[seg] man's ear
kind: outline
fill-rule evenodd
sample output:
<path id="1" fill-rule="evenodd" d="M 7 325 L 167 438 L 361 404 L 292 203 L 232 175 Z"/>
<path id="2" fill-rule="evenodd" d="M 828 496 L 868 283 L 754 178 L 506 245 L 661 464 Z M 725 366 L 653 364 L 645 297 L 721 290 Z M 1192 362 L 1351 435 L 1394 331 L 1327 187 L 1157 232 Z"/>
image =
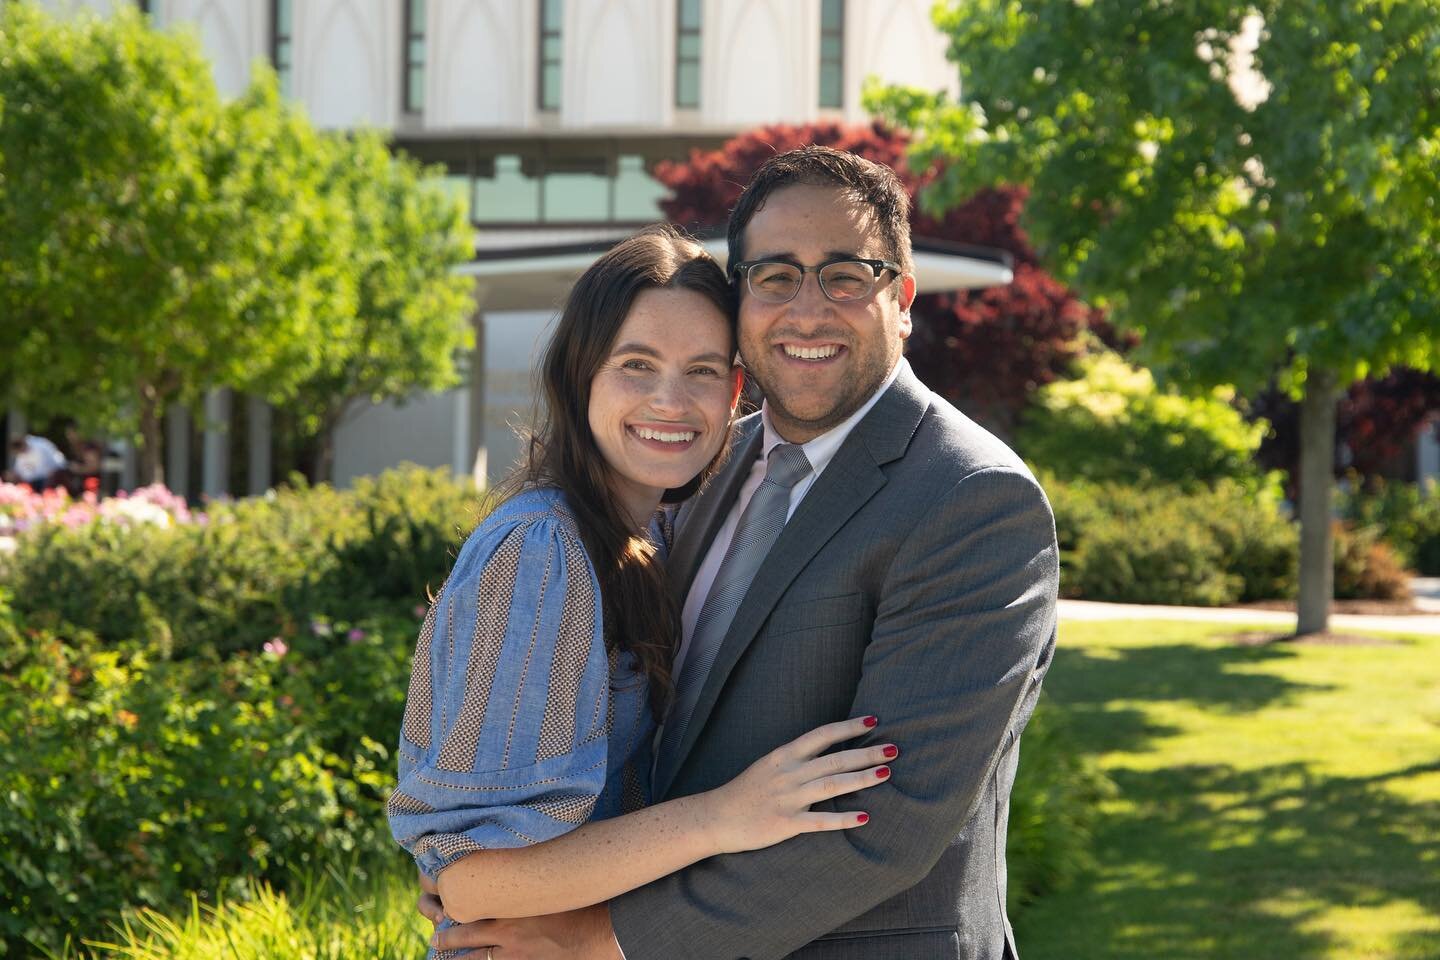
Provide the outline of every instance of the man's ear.
<path id="1" fill-rule="evenodd" d="M 899 335 L 902 340 L 908 339 L 912 333 L 913 327 L 910 312 L 910 308 L 917 295 L 917 285 L 914 275 L 908 273 L 901 276 L 901 289 L 898 302 L 900 308 L 899 317 Z"/>
<path id="2" fill-rule="evenodd" d="M 900 276 L 901 288 L 899 299 L 900 310 L 909 311 L 917 295 L 918 288 L 915 276 L 911 273 L 905 273 Z"/>
<path id="3" fill-rule="evenodd" d="M 732 369 L 734 378 L 730 408 L 732 415 L 733 415 L 738 404 L 739 399 L 743 389 L 744 377 L 744 368 L 737 363 Z"/>

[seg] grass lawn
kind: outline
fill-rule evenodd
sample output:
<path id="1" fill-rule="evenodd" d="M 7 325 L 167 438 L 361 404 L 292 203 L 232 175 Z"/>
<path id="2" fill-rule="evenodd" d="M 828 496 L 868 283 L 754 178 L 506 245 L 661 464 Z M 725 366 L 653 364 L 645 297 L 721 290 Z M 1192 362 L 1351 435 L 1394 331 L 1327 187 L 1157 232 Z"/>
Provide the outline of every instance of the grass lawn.
<path id="1" fill-rule="evenodd" d="M 1118 786 L 1096 830 L 1097 871 L 1072 889 L 1043 899 L 1017 917 L 1017 935 L 1024 960 L 1251 958 L 1440 958 L 1440 637 L 1406 638 L 1382 646 L 1239 645 L 1230 625 L 1130 622 L 1065 624 L 1046 694 L 1061 706 L 1079 746 L 1093 755 Z"/>

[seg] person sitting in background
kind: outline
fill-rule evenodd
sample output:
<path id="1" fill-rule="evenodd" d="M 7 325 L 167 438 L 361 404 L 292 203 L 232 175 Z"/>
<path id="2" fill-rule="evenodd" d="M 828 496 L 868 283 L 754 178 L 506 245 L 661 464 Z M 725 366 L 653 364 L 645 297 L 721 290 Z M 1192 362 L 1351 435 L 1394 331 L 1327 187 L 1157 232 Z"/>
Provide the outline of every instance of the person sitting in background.
<path id="1" fill-rule="evenodd" d="M 45 437 L 27 434 L 11 441 L 10 447 L 13 457 L 12 469 L 6 473 L 6 480 L 27 484 L 37 491 L 43 490 L 53 482 L 56 476 L 67 468 L 67 460 L 55 444 Z"/>

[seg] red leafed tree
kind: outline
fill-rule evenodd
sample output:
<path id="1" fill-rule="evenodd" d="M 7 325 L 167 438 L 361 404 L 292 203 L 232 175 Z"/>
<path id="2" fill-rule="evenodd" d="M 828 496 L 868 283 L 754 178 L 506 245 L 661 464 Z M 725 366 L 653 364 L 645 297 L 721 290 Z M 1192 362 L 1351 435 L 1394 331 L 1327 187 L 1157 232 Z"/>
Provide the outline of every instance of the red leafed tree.
<path id="1" fill-rule="evenodd" d="M 1337 451 L 1344 451 L 1334 466 L 1337 474 L 1353 471 L 1365 478 L 1406 475 L 1409 466 L 1402 459 L 1423 423 L 1440 408 L 1440 377 L 1408 368 L 1394 368 L 1386 377 L 1355 382 L 1339 399 L 1336 416 Z M 1249 414 L 1268 418 L 1273 429 L 1260 449 L 1260 459 L 1268 469 L 1283 469 L 1293 478 L 1298 475 L 1299 446 L 1299 405 L 1279 390 L 1270 390 L 1255 399 Z"/>
<path id="2" fill-rule="evenodd" d="M 1040 269 L 1019 218 L 1027 194 L 1019 189 L 985 190 L 938 221 L 917 211 L 911 216 L 914 236 L 994 247 L 1008 251 L 1014 258 L 1014 281 L 1005 287 L 924 295 L 911 308 L 915 324 L 909 355 L 917 374 L 935 391 L 1002 436 L 1010 436 L 1031 391 L 1061 376 L 1071 361 L 1087 349 L 1086 329 L 1108 343 L 1114 337 L 1098 312 L 1079 301 L 1071 290 Z M 696 229 L 723 225 L 746 182 L 761 164 L 776 153 L 811 143 L 842 149 L 895 168 L 914 200 L 934 171 L 912 172 L 905 165 L 906 136 L 881 125 L 853 126 L 829 123 L 805 125 L 770 125 L 742 134 L 715 151 L 693 150 L 687 162 L 659 163 L 654 174 L 673 194 L 662 206 L 670 220 Z"/>

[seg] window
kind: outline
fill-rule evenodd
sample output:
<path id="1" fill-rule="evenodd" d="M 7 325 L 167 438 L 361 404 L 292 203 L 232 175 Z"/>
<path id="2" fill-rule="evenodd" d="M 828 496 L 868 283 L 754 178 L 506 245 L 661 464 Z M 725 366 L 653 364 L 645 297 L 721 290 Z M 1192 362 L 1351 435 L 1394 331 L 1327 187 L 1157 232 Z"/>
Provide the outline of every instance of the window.
<path id="1" fill-rule="evenodd" d="M 292 92 L 292 13 L 291 0 L 272 0 L 271 9 L 271 61 L 277 75 L 281 94 L 288 97 Z"/>
<path id="2" fill-rule="evenodd" d="M 701 0 L 677 0 L 677 34 L 675 88 L 675 106 L 679 108 L 699 108 L 700 99 Z"/>
<path id="3" fill-rule="evenodd" d="M 402 101 L 404 113 L 415 114 L 423 113 L 425 100 L 426 20 L 425 0 L 406 0 L 404 10 L 405 22 L 404 27 L 405 39 Z"/>
<path id="4" fill-rule="evenodd" d="M 562 0 L 540 0 L 540 29 L 538 91 L 538 106 L 541 111 L 559 111 L 561 98 Z"/>
<path id="5" fill-rule="evenodd" d="M 823 108 L 843 108 L 843 54 L 844 32 L 844 0 L 822 0 L 820 47 L 819 86 L 819 106 Z"/>
<path id="6" fill-rule="evenodd" d="M 528 156 L 505 154 L 478 159 L 473 166 L 469 192 L 471 221 L 479 226 L 513 226 L 536 223 L 644 223 L 664 219 L 659 205 L 669 191 L 649 174 L 644 156 L 628 154 L 576 153 L 562 156 Z"/>

